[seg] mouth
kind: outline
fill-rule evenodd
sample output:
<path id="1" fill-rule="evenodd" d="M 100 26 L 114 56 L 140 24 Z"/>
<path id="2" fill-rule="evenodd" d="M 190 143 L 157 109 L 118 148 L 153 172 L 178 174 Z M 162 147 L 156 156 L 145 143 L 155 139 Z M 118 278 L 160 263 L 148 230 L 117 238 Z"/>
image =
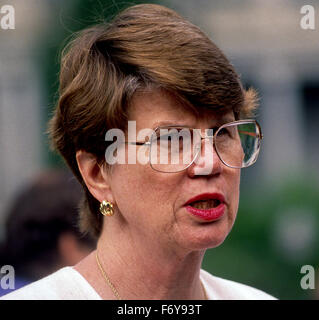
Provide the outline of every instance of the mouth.
<path id="1" fill-rule="evenodd" d="M 202 194 L 195 197 L 186 202 L 185 206 L 187 211 L 191 214 L 203 220 L 212 221 L 220 219 L 223 215 L 225 211 L 226 206 L 224 196 L 218 193 L 209 194 L 208 193 Z"/>
<path id="2" fill-rule="evenodd" d="M 214 208 L 218 207 L 221 203 L 221 201 L 217 199 L 210 199 L 206 200 L 201 200 L 193 202 L 192 202 L 188 205 L 194 208 L 201 209 L 205 210 Z"/>

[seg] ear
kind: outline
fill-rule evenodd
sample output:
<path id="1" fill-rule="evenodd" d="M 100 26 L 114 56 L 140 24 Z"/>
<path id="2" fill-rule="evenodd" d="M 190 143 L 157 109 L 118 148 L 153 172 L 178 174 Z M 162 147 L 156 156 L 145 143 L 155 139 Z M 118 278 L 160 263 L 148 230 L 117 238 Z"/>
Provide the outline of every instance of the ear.
<path id="1" fill-rule="evenodd" d="M 96 198 L 99 202 L 106 200 L 114 203 L 114 201 L 109 182 L 110 182 L 110 177 L 106 170 L 104 166 L 99 165 L 95 156 L 92 154 L 82 150 L 76 151 L 76 158 L 79 170 L 86 185 L 89 191 L 95 199 Z"/>

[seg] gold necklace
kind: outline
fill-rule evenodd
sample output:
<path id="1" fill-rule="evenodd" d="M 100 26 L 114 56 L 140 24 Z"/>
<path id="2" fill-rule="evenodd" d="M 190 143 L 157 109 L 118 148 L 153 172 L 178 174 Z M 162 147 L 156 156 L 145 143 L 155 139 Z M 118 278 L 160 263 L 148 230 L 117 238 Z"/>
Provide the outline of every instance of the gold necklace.
<path id="1" fill-rule="evenodd" d="M 96 261 L 99 268 L 103 277 L 106 281 L 111 290 L 118 300 L 122 300 L 122 299 L 115 287 L 106 274 L 102 266 L 98 256 L 98 252 L 96 250 Z"/>
<path id="2" fill-rule="evenodd" d="M 103 268 L 99 258 L 98 256 L 98 252 L 96 250 L 96 261 L 99 268 L 103 277 L 106 281 L 106 282 L 118 300 L 122 300 L 122 299 L 112 282 L 111 282 L 109 278 L 106 274 Z M 203 284 L 202 281 L 200 281 L 204 295 L 204 299 L 207 300 L 209 300 L 207 294 L 207 293 Z"/>

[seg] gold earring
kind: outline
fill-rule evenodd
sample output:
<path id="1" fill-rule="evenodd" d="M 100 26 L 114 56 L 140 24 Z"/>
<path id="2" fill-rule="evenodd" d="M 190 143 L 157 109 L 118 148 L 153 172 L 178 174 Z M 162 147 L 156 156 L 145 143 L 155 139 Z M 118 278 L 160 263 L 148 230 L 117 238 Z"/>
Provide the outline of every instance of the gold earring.
<path id="1" fill-rule="evenodd" d="M 113 207 L 112 203 L 111 203 L 107 201 L 103 200 L 100 205 L 100 209 L 99 207 L 101 213 L 105 216 L 112 216 L 114 214 Z"/>

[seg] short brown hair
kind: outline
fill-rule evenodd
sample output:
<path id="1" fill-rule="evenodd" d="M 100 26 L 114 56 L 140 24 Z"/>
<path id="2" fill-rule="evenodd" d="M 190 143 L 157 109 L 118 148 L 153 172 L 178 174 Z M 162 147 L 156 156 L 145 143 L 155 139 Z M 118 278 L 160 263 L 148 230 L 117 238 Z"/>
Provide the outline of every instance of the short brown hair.
<path id="1" fill-rule="evenodd" d="M 234 111 L 236 118 L 245 117 L 251 114 L 256 105 L 255 95 L 253 90 L 245 91 L 233 67 L 218 47 L 198 28 L 173 11 L 160 5 L 144 4 L 130 7 L 117 15 L 113 21 L 88 28 L 76 35 L 63 52 L 60 75 L 60 97 L 54 115 L 49 124 L 49 130 L 54 148 L 59 151 L 83 186 L 85 194 L 81 216 L 81 227 L 83 231 L 88 231 L 99 237 L 102 226 L 102 217 L 99 213 L 99 203 L 89 192 L 83 181 L 76 162 L 76 151 L 83 150 L 94 154 L 99 162 L 103 162 L 106 147 L 105 132 L 111 128 L 126 129 L 129 102 L 136 91 L 154 87 L 163 89 L 173 94 L 191 108 L 204 107 Z"/>

